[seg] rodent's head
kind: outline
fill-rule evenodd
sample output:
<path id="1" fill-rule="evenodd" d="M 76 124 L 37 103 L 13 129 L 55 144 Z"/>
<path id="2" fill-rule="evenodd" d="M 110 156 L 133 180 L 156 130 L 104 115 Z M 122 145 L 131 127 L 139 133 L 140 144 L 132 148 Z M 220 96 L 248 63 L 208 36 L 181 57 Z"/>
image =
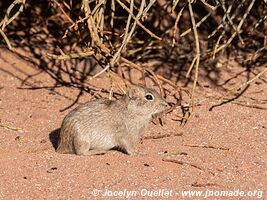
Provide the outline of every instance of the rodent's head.
<path id="1" fill-rule="evenodd" d="M 126 97 L 127 102 L 127 106 L 130 111 L 136 113 L 136 114 L 145 115 L 149 117 L 151 117 L 156 114 L 160 113 L 168 109 L 169 107 L 168 103 L 153 89 L 148 88 L 138 85 L 131 85 Z"/>

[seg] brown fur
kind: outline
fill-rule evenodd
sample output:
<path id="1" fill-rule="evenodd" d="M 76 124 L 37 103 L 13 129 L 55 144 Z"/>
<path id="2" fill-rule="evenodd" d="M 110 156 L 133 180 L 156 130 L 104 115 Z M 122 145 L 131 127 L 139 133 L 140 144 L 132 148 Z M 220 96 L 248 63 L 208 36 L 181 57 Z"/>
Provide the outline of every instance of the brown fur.
<path id="1" fill-rule="evenodd" d="M 148 125 L 151 120 L 153 115 L 160 113 L 167 109 L 168 105 L 164 99 L 154 90 L 139 86 L 132 86 L 128 93 L 120 99 L 115 101 L 111 101 L 106 99 L 101 99 L 90 101 L 72 110 L 64 119 L 62 123 L 59 142 L 57 152 L 62 153 L 69 153 L 83 155 L 101 154 L 115 147 L 123 149 L 130 155 L 135 155 L 139 153 L 134 149 L 139 140 L 143 129 Z M 153 100 L 146 99 L 147 94 L 154 96 Z"/>

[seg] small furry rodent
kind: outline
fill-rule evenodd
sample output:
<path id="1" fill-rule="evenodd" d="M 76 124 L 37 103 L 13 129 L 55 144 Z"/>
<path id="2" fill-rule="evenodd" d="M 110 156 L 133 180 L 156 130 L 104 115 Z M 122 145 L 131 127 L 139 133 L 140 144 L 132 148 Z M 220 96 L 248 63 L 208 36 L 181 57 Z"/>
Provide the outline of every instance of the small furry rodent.
<path id="1" fill-rule="evenodd" d="M 87 155 L 102 154 L 111 149 L 118 148 L 130 155 L 136 155 L 140 153 L 134 148 L 141 136 L 141 133 L 148 124 L 152 120 L 152 116 L 160 113 L 164 111 L 168 108 L 168 104 L 155 90 L 136 85 L 132 85 L 128 93 L 118 100 L 113 101 L 106 99 L 99 99 L 91 101 L 79 106 L 70 112 L 64 119 L 62 123 L 61 128 L 57 152 L 62 153 L 71 153 L 79 155 Z"/>

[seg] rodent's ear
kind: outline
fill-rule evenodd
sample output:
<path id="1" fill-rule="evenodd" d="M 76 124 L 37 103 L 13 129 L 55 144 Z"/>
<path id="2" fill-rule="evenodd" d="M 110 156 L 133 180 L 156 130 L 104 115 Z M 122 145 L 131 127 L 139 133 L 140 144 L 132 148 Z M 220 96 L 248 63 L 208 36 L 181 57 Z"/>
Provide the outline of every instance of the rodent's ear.
<path id="1" fill-rule="evenodd" d="M 130 99 L 140 96 L 142 91 L 141 92 L 141 87 L 136 85 L 129 85 L 129 89 L 127 93 L 127 94 Z"/>

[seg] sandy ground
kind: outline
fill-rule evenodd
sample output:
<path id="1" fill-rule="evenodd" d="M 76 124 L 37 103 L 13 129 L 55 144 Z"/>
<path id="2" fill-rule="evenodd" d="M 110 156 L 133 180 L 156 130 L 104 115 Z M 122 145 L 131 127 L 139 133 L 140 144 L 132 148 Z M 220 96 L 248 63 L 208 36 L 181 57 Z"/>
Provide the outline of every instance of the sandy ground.
<path id="1" fill-rule="evenodd" d="M 66 87 L 53 87 L 56 81 L 46 73 L 41 71 L 35 66 L 4 49 L 0 49 L 0 199 L 111 199 L 115 198 L 126 199 L 185 199 L 267 199 L 267 113 L 266 109 L 267 91 L 266 76 L 252 83 L 243 95 L 239 99 L 246 105 L 240 105 L 232 102 L 209 109 L 219 102 L 215 99 L 220 93 L 216 87 L 211 85 L 201 88 L 198 95 L 199 101 L 194 114 L 185 126 L 180 126 L 179 122 L 175 121 L 176 115 L 182 113 L 174 113 L 167 115 L 166 125 L 162 126 L 151 123 L 145 132 L 145 136 L 161 135 L 170 136 L 156 139 L 145 139 L 137 147 L 148 155 L 132 157 L 117 151 L 111 151 L 104 155 L 89 156 L 64 155 L 56 153 L 52 143 L 63 118 L 70 110 L 60 111 L 73 103 L 79 93 L 79 89 Z M 85 93 L 79 100 L 79 104 L 89 100 L 91 96 Z M 245 80 L 246 76 L 242 72 L 238 79 L 234 79 L 231 83 Z M 260 109 L 253 106 L 255 102 L 266 108 Z M 225 77 L 234 77 L 235 74 L 228 74 L 224 72 Z M 237 67 L 236 71 L 240 72 L 244 70 Z M 97 78 L 96 82 L 101 82 L 101 78 Z M 77 106 L 76 103 L 71 109 Z"/>

